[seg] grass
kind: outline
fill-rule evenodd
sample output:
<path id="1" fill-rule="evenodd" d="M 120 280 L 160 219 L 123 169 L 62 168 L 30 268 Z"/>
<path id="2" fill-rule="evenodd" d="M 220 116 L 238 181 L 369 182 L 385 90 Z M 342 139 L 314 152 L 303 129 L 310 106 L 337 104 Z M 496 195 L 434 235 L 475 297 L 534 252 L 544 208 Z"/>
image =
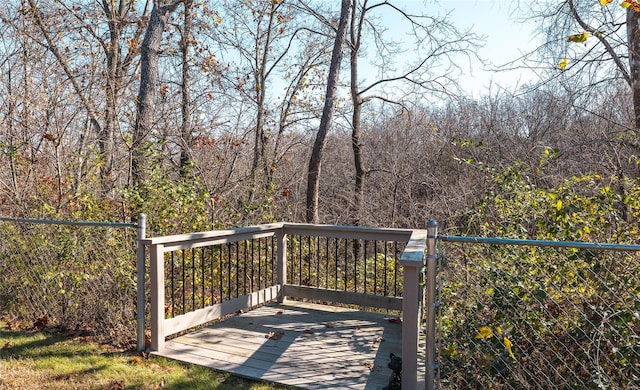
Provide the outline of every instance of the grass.
<path id="1" fill-rule="evenodd" d="M 85 389 L 90 390 L 155 389 L 212 389 L 257 390 L 288 389 L 271 384 L 252 381 L 202 367 L 184 364 L 159 357 L 146 357 L 94 343 L 83 337 L 65 338 L 53 333 L 38 331 L 10 330 L 5 323 L 0 322 L 0 390 L 9 389 Z"/>

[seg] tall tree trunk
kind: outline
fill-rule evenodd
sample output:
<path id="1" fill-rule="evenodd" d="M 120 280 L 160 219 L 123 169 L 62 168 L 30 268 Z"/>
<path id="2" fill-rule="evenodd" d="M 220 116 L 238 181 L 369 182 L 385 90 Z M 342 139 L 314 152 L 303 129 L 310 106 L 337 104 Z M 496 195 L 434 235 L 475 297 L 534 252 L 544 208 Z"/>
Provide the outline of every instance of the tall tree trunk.
<path id="1" fill-rule="evenodd" d="M 630 85 L 632 92 L 632 97 L 634 112 L 634 123 L 636 146 L 640 135 L 640 12 L 633 10 L 633 7 L 628 7 L 626 16 L 627 22 L 627 35 L 629 51 L 629 73 L 631 81 Z M 620 175 L 621 169 L 618 169 L 618 191 L 621 195 L 623 199 L 627 193 L 622 175 Z M 623 220 L 627 220 L 629 213 L 629 206 L 624 203 L 619 206 Z M 636 177 L 640 177 L 640 172 L 636 172 Z"/>
<path id="2" fill-rule="evenodd" d="M 192 10 L 193 0 L 185 0 L 184 22 L 182 38 L 182 97 L 181 111 L 182 115 L 181 142 L 180 167 L 180 175 L 185 179 L 189 172 L 189 167 L 192 161 L 191 154 L 191 149 L 193 142 L 191 119 L 191 113 L 192 109 L 190 91 L 190 73 L 189 69 L 192 22 Z"/>
<path id="3" fill-rule="evenodd" d="M 335 98 L 344 43 L 346 39 L 347 24 L 349 19 L 351 0 L 342 0 L 340 17 L 332 54 L 328 78 L 324 105 L 320 123 L 312 151 L 308 168 L 308 174 L 306 204 L 306 221 L 309 223 L 319 223 L 318 206 L 320 177 L 323 151 L 326 144 L 326 135 L 331 126 L 333 115 L 335 108 Z"/>
<path id="4" fill-rule="evenodd" d="M 122 34 L 121 13 L 124 2 L 120 1 L 120 7 L 116 8 L 115 3 L 106 1 L 102 1 L 103 10 L 107 19 L 109 30 L 109 44 L 105 49 L 107 68 L 105 99 L 105 124 L 98 138 L 99 147 L 99 151 L 103 159 L 103 167 L 101 165 L 100 176 L 104 194 L 111 191 L 111 178 L 113 167 L 113 156 L 115 128 L 117 121 L 117 111 L 120 89 L 118 77 L 119 65 L 121 60 L 120 56 L 121 52 L 120 42 Z"/>
<path id="5" fill-rule="evenodd" d="M 352 145 L 355 168 L 354 206 L 353 213 L 353 219 L 352 223 L 357 226 L 361 224 L 361 215 L 364 202 L 364 193 L 366 173 L 362 151 L 361 130 L 361 115 L 363 102 L 360 96 L 356 95 L 352 102 L 354 103 L 352 118 Z"/>
<path id="6" fill-rule="evenodd" d="M 115 22 L 109 22 L 111 32 L 110 47 L 107 51 L 106 55 L 107 61 L 107 70 L 105 100 L 105 123 L 98 136 L 99 151 L 104 163 L 100 168 L 100 177 L 103 193 L 108 194 L 112 188 L 112 180 L 114 144 L 114 137 L 117 120 L 117 111 L 120 89 L 117 76 L 119 58 L 120 54 L 120 38 L 121 32 Z"/>
<path id="7" fill-rule="evenodd" d="M 144 182 L 146 163 L 145 141 L 152 128 L 154 112 L 154 102 L 157 88 L 159 52 L 162 37 L 169 16 L 177 7 L 181 0 L 155 0 L 141 49 L 141 63 L 140 84 L 137 108 L 137 115 L 133 131 L 132 160 L 132 181 L 134 186 L 138 187 Z"/>
<path id="8" fill-rule="evenodd" d="M 627 9 L 627 34 L 629 50 L 629 70 L 631 81 L 631 88 L 632 90 L 636 136 L 640 130 L 640 12 L 634 11 L 632 6 Z"/>
<path id="9" fill-rule="evenodd" d="M 261 55 L 257 50 L 256 55 L 256 66 L 254 72 L 254 76 L 257 112 L 256 117 L 256 125 L 254 147 L 254 155 L 251 172 L 251 185 L 249 195 L 249 202 L 252 202 L 258 187 L 258 176 L 261 169 L 264 176 L 264 187 L 268 188 L 269 167 L 266 161 L 266 150 L 268 142 L 268 137 L 265 131 L 266 109 L 266 83 L 268 75 L 268 63 L 273 37 L 273 31 L 276 15 L 276 10 L 279 5 L 279 2 L 271 2 L 267 31 Z"/>
<path id="10" fill-rule="evenodd" d="M 101 42 L 105 53 L 107 67 L 106 74 L 104 125 L 98 137 L 99 151 L 103 159 L 103 164 L 100 171 L 100 175 L 103 193 L 111 193 L 114 181 L 112 177 L 114 167 L 116 143 L 115 136 L 118 130 L 118 114 L 124 77 L 136 54 L 134 49 L 130 49 L 125 57 L 122 44 L 124 29 L 129 21 L 131 0 L 121 0 L 117 3 L 109 0 L 102 0 L 102 8 L 105 15 L 109 31 L 108 40 Z M 142 31 L 143 26 L 139 25 L 132 39 L 138 39 Z M 146 14 L 146 6 L 143 13 Z"/>
<path id="11" fill-rule="evenodd" d="M 352 147 L 354 160 L 355 170 L 354 206 L 353 207 L 352 223 L 357 226 L 361 224 L 361 215 L 364 202 L 364 190 L 366 174 L 366 170 L 362 153 L 361 128 L 361 117 L 363 102 L 358 89 L 358 62 L 359 52 L 361 45 L 361 33 L 364 20 L 366 1 L 365 2 L 359 20 L 357 20 L 357 5 L 355 1 L 352 8 L 350 35 L 351 43 L 350 66 L 350 89 L 353 106 L 352 121 Z"/>

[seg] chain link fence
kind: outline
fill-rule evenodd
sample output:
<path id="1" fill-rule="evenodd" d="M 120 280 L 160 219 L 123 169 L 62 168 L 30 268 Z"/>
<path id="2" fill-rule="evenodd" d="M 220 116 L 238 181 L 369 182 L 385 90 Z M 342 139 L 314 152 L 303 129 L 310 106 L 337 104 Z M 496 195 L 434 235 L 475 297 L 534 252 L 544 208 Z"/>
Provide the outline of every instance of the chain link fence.
<path id="1" fill-rule="evenodd" d="M 94 336 L 102 342 L 129 347 L 136 339 L 136 224 L 118 223 L 77 223 L 58 221 L 16 220 L 1 218 L 0 226 L 0 313 L 6 321 L 25 327 L 56 327 L 64 331 L 75 331 Z"/>
<path id="2" fill-rule="evenodd" d="M 440 388 L 463 389 L 640 389 L 640 251 L 640 246 L 622 245 L 603 245 L 578 243 L 549 247 L 543 242 L 511 243 L 506 240 L 485 239 L 483 243 L 457 240 L 453 237 L 440 237 L 439 284 L 438 347 L 439 375 L 437 379 Z"/>

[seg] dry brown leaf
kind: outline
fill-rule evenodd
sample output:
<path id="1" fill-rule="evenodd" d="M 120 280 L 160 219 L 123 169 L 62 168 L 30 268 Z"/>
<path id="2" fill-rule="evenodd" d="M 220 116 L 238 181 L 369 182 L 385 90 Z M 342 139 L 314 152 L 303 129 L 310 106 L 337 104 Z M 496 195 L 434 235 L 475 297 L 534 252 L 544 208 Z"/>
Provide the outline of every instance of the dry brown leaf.
<path id="1" fill-rule="evenodd" d="M 310 329 L 306 329 L 302 332 L 305 334 L 309 334 L 310 335 L 314 334 L 314 331 Z"/>
<path id="2" fill-rule="evenodd" d="M 393 323 L 401 324 L 402 322 L 402 318 L 400 317 L 394 317 L 390 318 L 387 318 L 388 322 Z"/>
<path id="3" fill-rule="evenodd" d="M 110 384 L 105 388 L 108 390 L 124 390 L 125 388 L 125 386 L 124 381 L 117 381 Z"/>
<path id="4" fill-rule="evenodd" d="M 275 331 L 270 331 L 265 337 L 265 338 L 274 340 L 278 340 L 281 339 L 284 334 L 284 332 L 279 330 Z"/>
<path id="5" fill-rule="evenodd" d="M 130 364 L 135 365 L 133 366 L 138 366 L 143 364 L 143 360 L 142 357 L 138 356 L 134 356 L 130 358 Z"/>
<path id="6" fill-rule="evenodd" d="M 70 374 L 60 374 L 55 376 L 54 379 L 57 381 L 68 381 L 72 379 L 77 375 L 73 373 L 68 373 Z"/>
<path id="7" fill-rule="evenodd" d="M 336 325 L 332 322 L 326 322 L 325 325 L 325 327 L 330 328 L 334 328 L 335 326 Z"/>
<path id="8" fill-rule="evenodd" d="M 279 311 L 275 314 L 278 315 L 283 315 L 283 311 Z"/>
<path id="9" fill-rule="evenodd" d="M 34 326 L 34 328 L 42 329 L 45 328 L 48 323 L 48 318 L 47 316 L 43 316 L 35 321 Z"/>

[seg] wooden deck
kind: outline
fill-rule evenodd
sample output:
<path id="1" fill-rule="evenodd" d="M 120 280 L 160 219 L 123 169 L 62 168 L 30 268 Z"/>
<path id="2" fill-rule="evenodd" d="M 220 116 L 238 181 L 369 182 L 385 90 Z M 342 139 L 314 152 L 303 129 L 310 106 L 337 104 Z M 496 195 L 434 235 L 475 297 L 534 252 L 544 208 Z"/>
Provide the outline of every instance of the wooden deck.
<path id="1" fill-rule="evenodd" d="M 401 324 L 394 322 L 386 315 L 316 304 L 289 301 L 282 304 L 270 304 L 168 341 L 164 349 L 154 354 L 227 372 L 244 377 L 263 380 L 308 389 L 382 389 L 387 383 L 391 372 L 387 365 L 390 353 L 401 354 Z M 424 384 L 424 359 L 420 359 L 419 377 Z"/>

